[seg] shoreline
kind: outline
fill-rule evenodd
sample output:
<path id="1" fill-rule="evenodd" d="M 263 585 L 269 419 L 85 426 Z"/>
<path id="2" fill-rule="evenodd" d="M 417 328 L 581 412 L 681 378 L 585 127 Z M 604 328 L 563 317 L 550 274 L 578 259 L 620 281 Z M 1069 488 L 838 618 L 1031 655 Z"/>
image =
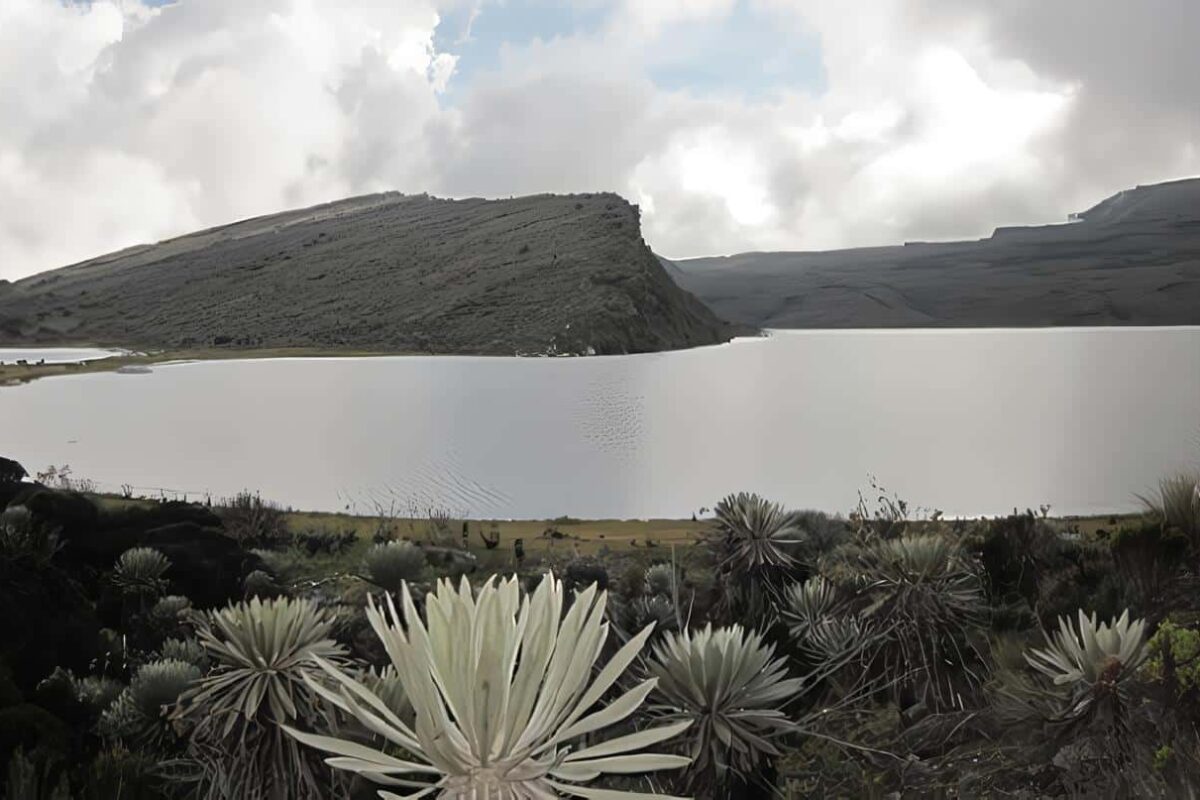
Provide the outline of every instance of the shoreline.
<path id="1" fill-rule="evenodd" d="M 243 350 L 231 350 L 219 348 L 138 351 L 78 362 L 66 362 L 18 365 L 6 363 L 0 366 L 0 388 L 25 384 L 43 378 L 111 372 L 116 372 L 125 367 L 149 367 L 198 361 L 255 360 L 294 358 L 355 358 L 428 356 L 437 354 L 426 352 L 380 351 L 349 349 L 345 350 L 311 347 L 287 347 L 283 348 L 259 348 Z M 71 347 L 99 347 L 95 345 L 71 345 Z M 37 346 L 21 346 L 25 349 L 36 350 Z"/>
<path id="2" fill-rule="evenodd" d="M 41 364 L 0 364 L 0 388 L 22 385 L 43 378 L 119 371 L 122 367 L 153 367 L 204 361 L 229 361 L 435 357 L 481 359 L 601 359 L 617 357 L 642 356 L 728 346 L 733 343 L 764 339 L 765 335 L 732 337 L 729 341 L 684 348 L 630 353 L 596 354 L 561 353 L 523 353 L 507 354 L 465 351 L 449 352 L 390 350 L 344 349 L 317 347 L 290 347 L 242 349 L 206 348 L 167 350 L 110 347 L 91 344 L 45 345 L 46 349 L 72 348 L 121 349 L 128 353 L 76 362 L 61 362 Z M 0 345 L 0 351 L 9 347 L 31 351 L 39 349 L 37 345 Z"/>
<path id="3" fill-rule="evenodd" d="M 1044 333 L 1153 332 L 1200 332 L 1200 325 L 1099 325 L 1090 326 L 923 327 L 766 328 L 755 334 L 734 337 L 723 343 L 676 349 L 624 354 L 524 353 L 504 354 L 466 351 L 450 352 L 387 350 L 309 346 L 237 349 L 216 347 L 179 349 L 160 349 L 78 343 L 32 344 L 0 344 L 0 351 L 8 348 L 35 351 L 39 349 L 105 349 L 126 351 L 122 354 L 79 361 L 38 364 L 0 363 L 0 388 L 22 385 L 43 378 L 119 371 L 123 367 L 149 367 L 200 361 L 238 361 L 263 360 L 411 357 L 521 358 L 603 358 L 617 356 L 648 355 L 704 349 L 792 335 L 835 335 L 868 336 L 884 335 L 993 334 L 1007 332 L 1022 334 Z"/>

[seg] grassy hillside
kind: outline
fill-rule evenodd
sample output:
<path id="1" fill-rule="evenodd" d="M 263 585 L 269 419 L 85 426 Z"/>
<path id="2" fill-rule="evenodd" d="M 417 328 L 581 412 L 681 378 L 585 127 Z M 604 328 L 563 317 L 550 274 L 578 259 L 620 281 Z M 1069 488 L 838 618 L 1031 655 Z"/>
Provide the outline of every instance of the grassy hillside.
<path id="1" fill-rule="evenodd" d="M 248 220 L 151 245 L 137 247 L 0 286 L 0 345 L 82 343 L 169 350 L 309 348 L 511 355 L 515 353 L 617 353 L 662 350 L 715 343 L 727 339 L 734 331 L 672 282 L 641 239 L 638 209 L 615 195 L 538 196 L 506 200 L 447 200 L 387 193 Z"/>

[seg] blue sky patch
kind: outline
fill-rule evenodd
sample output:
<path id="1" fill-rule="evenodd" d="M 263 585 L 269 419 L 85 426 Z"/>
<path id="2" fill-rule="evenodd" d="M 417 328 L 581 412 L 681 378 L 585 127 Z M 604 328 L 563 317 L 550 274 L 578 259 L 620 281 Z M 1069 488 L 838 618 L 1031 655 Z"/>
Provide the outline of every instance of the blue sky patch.
<path id="1" fill-rule="evenodd" d="M 698 94 L 731 93 L 757 98 L 784 89 L 814 93 L 824 92 L 825 82 L 819 41 L 814 35 L 799 33 L 791 26 L 781 25 L 776 17 L 743 1 L 726 17 L 679 23 L 667 28 L 646 54 L 649 78 L 663 89 L 692 91 Z M 448 87 L 447 99 L 453 102 L 455 90 L 498 68 L 502 46 L 523 47 L 534 41 L 599 33 L 612 10 L 603 3 L 582 7 L 539 0 L 509 0 L 503 4 L 487 3 L 471 23 L 469 8 L 444 13 L 434 36 L 437 50 L 458 56 L 457 70 Z"/>

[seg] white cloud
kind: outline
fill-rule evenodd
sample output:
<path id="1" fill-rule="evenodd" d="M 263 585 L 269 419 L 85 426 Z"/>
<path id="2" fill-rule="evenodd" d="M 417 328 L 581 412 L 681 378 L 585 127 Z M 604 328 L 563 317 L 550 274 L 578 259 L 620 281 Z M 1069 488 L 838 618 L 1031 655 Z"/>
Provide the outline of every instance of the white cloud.
<path id="1" fill-rule="evenodd" d="M 834 0 L 612 0 L 599 28 L 502 48 L 497 67 L 458 77 L 455 52 L 438 52 L 433 42 L 439 12 L 455 6 L 479 17 L 507 12 L 496 0 L 183 0 L 157 11 L 130 0 L 75 5 L 33 0 L 0 0 L 0 277 L 12 278 L 134 244 L 262 213 L 385 188 L 457 196 L 612 190 L 642 204 L 645 238 L 663 255 L 682 256 L 753 249 L 813 249 L 985 235 L 996 225 L 1051 221 L 1130 184 L 1200 173 L 1200 54 L 1188 35 L 1200 26 L 1200 6 L 1189 0 L 1155 0 L 1098 11 L 1088 0 L 996 4 L 979 0 L 876 0 L 865 15 L 860 5 Z M 762 24 L 820 43 L 824 89 L 815 93 L 812 81 L 744 96 L 737 88 L 667 91 L 651 79 L 667 47 L 672 65 L 709 57 L 688 43 L 710 41 L 735 14 L 769 14 Z M 712 25 L 709 37 L 672 37 L 672 31 Z M 455 80 L 454 104 L 442 93 Z"/>
<path id="2" fill-rule="evenodd" d="M 0 277 L 15 277 L 126 246 L 240 218 L 375 190 L 431 182 L 428 130 L 444 116 L 436 97 L 453 64 L 432 48 L 437 11 L 430 3 L 356 0 L 334 4 L 315 0 L 183 1 L 155 12 L 134 3 L 67 6 L 35 0 L 5 0 L 0 26 L 0 108 L 15 124 L 0 126 L 0 161 L 7 179 L 0 183 Z"/>
<path id="3" fill-rule="evenodd" d="M 737 0 L 633 0 L 623 0 L 614 15 L 612 32 L 618 35 L 651 38 L 657 37 L 666 27 L 677 23 L 725 17 L 735 9 Z"/>

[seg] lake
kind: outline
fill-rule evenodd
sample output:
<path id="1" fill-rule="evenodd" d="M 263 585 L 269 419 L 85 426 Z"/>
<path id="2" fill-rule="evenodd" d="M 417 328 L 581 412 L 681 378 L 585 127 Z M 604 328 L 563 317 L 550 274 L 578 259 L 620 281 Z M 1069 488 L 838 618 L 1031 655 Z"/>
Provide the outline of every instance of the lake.
<path id="1" fill-rule="evenodd" d="M 1017 330 L 791 331 L 690 351 L 589 358 L 394 357 L 207 361 L 156 366 L 149 375 L 103 373 L 51 378 L 0 390 L 0 454 L 19 459 L 31 472 L 62 463 L 109 491 L 130 483 L 139 493 L 222 497 L 246 488 L 294 508 L 368 511 L 377 503 L 401 510 L 434 506 L 474 518 L 546 518 L 565 514 L 588 518 L 684 517 L 734 491 L 755 491 L 792 506 L 849 512 L 871 477 L 913 504 L 957 515 L 997 514 L 1049 503 L 1056 514 L 1120 512 L 1138 507 L 1134 493 L 1148 491 L 1165 472 L 1194 465 L 1200 454 L 1200 328 Z"/>

